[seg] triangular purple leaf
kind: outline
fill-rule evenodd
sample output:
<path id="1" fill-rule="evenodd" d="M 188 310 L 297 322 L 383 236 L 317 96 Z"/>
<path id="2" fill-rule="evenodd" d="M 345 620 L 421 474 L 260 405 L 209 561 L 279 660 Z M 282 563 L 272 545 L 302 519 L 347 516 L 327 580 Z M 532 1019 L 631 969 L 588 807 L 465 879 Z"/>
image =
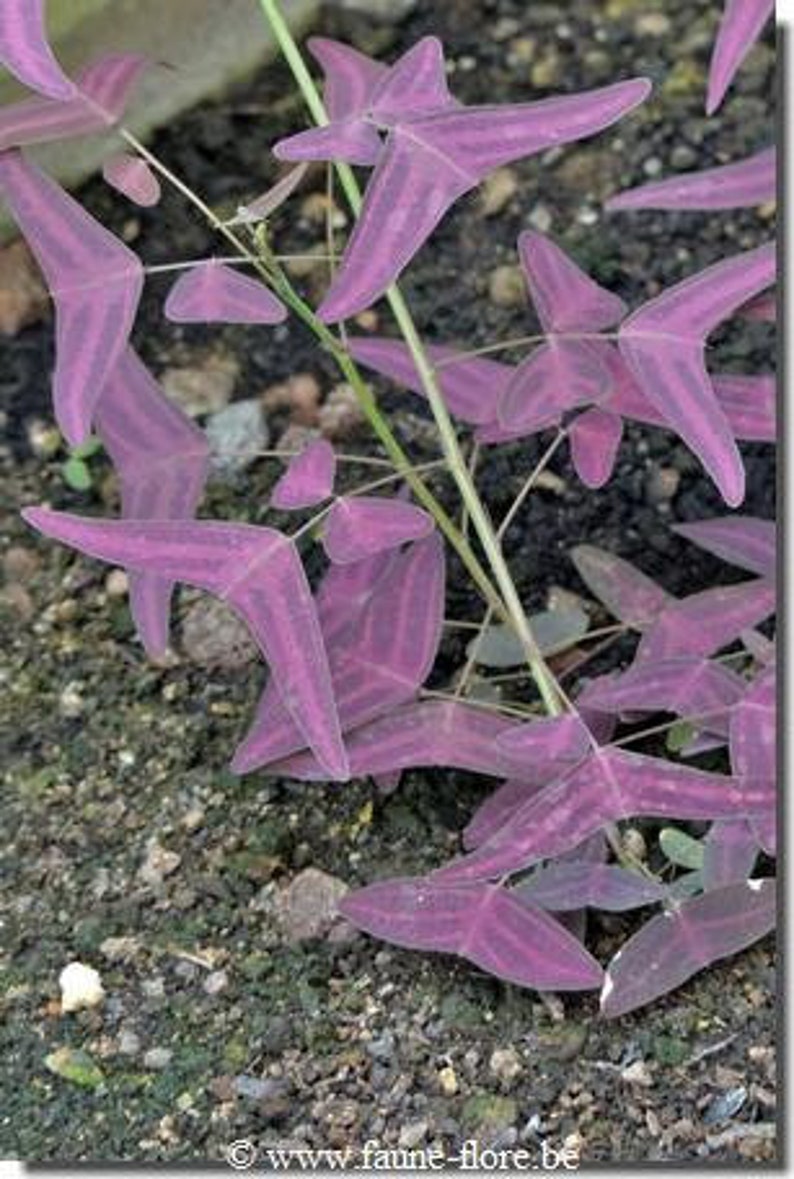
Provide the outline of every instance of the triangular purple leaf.
<path id="1" fill-rule="evenodd" d="M 125 110 L 131 93 L 147 64 L 147 59 L 137 54 L 110 54 L 98 58 L 79 73 L 71 96 L 65 102 L 43 97 L 32 97 L 0 109 L 0 150 L 59 140 L 105 130 L 118 122 Z"/>
<path id="2" fill-rule="evenodd" d="M 514 894 L 547 910 L 566 911 L 589 907 L 611 912 L 620 912 L 652 904 L 665 898 L 666 890 L 664 886 L 637 873 L 611 865 L 570 860 L 554 862 L 537 870 L 514 890 Z"/>
<path id="3" fill-rule="evenodd" d="M 379 552 L 396 547 L 408 541 L 422 539 L 434 530 L 433 518 L 421 509 L 398 500 L 363 496 L 339 497 L 329 513 L 322 537 L 324 547 L 330 559 L 337 564 L 346 564 L 370 557 Z"/>
<path id="4" fill-rule="evenodd" d="M 56 306 L 57 361 L 53 380 L 55 410 L 58 423 L 69 442 L 75 445 L 85 441 L 89 434 L 94 410 L 108 378 L 118 362 L 131 330 L 143 284 L 143 268 L 137 256 L 107 231 L 57 185 L 16 152 L 0 153 L 0 193 L 5 196 L 45 275 Z"/>
<path id="5" fill-rule="evenodd" d="M 248 625 L 273 672 L 292 716 L 330 778 L 346 779 L 349 773 L 332 690 L 330 671 L 314 604 L 299 556 L 292 542 L 274 529 L 246 525 L 208 522 L 165 522 L 97 521 L 34 507 L 22 515 L 36 529 L 95 558 L 174 581 L 180 581 L 202 588 L 227 601 Z"/>
<path id="6" fill-rule="evenodd" d="M 578 573 L 589 589 L 619 621 L 634 629 L 643 629 L 650 625 L 665 607 L 675 599 L 649 577 L 627 561 L 593 545 L 580 545 L 572 549 L 570 555 Z"/>
<path id="7" fill-rule="evenodd" d="M 720 820 L 712 824 L 703 843 L 704 853 L 702 873 L 704 892 L 746 880 L 750 877 L 758 855 L 759 843 L 748 820 Z"/>
<path id="8" fill-rule="evenodd" d="M 598 489 L 607 482 L 613 470 L 623 431 L 622 416 L 607 409 L 595 406 L 578 415 L 569 427 L 569 434 L 572 462 L 582 482 L 591 489 Z"/>
<path id="9" fill-rule="evenodd" d="M 350 566 L 332 566 L 317 595 L 317 608 L 331 668 L 333 688 L 342 729 L 345 733 L 413 698 L 431 669 L 440 639 L 443 619 L 445 571 L 442 541 L 435 533 L 401 553 L 387 553 Z M 243 773 L 305 749 L 305 739 L 285 708 L 277 682 L 269 683 L 260 700 L 253 725 L 233 757 L 232 770 Z M 346 603 L 340 598 L 347 591 Z"/>
<path id="10" fill-rule="evenodd" d="M 380 882 L 344 896 L 338 909 L 349 921 L 372 935 L 404 947 L 458 954 L 499 978 L 515 984 L 543 990 L 580 990 L 599 985 L 602 969 L 578 941 L 539 908 L 521 902 L 504 889 L 491 886 L 440 887 L 425 878 L 406 878 Z"/>
<path id="11" fill-rule="evenodd" d="M 776 598 L 774 584 L 763 578 L 737 585 L 717 586 L 673 602 L 664 608 L 650 627 L 644 632 L 636 657 L 637 661 L 655 661 L 683 654 L 707 657 L 738 638 L 742 631 L 757 624 L 775 612 Z"/>
<path id="12" fill-rule="evenodd" d="M 238 273 L 224 264 L 214 260 L 208 260 L 195 266 L 180 277 L 170 291 L 164 307 L 166 318 L 180 323 L 207 322 L 274 324 L 282 322 L 287 318 L 287 308 L 258 280 Z"/>
<path id="13" fill-rule="evenodd" d="M 315 505 L 330 497 L 333 492 L 336 464 L 333 446 L 326 439 L 317 439 L 309 444 L 303 451 L 292 458 L 286 471 L 274 486 L 271 498 L 272 506 L 282 510 L 297 510 Z"/>
<path id="14" fill-rule="evenodd" d="M 604 1016 L 614 1018 L 644 1005 L 679 986 L 702 969 L 749 946 L 774 928 L 776 915 L 775 884 L 774 879 L 758 879 L 728 886 L 682 902 L 678 907 L 654 917 L 619 950 L 608 967 L 601 996 L 601 1011 Z"/>
<path id="15" fill-rule="evenodd" d="M 708 773 L 679 764 L 610 747 L 592 752 L 588 758 L 531 797 L 506 825 L 473 852 L 433 875 L 448 882 L 497 878 L 566 852 L 607 824 L 637 816 L 684 819 L 707 819 L 749 817 L 766 814 L 772 795 L 768 783 L 741 783 L 723 775 Z"/>
<path id="16" fill-rule="evenodd" d="M 722 261 L 681 282 L 644 305 L 622 324 L 619 335 L 619 346 L 649 400 L 655 404 L 669 424 L 700 459 L 730 506 L 737 506 L 744 497 L 744 470 L 729 424 L 716 397 L 704 364 L 705 340 L 712 330 L 750 297 L 773 284 L 775 272 L 775 248 L 770 244 Z"/>

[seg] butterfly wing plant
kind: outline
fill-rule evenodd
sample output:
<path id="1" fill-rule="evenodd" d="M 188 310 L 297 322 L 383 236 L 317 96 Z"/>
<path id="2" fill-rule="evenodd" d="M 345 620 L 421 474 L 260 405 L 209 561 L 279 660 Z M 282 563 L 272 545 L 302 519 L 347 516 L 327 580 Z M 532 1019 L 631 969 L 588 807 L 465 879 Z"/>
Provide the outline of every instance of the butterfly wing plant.
<path id="1" fill-rule="evenodd" d="M 456 955 L 502 980 L 543 991 L 600 990 L 602 1013 L 613 1018 L 649 1002 L 768 933 L 775 919 L 776 772 L 775 753 L 775 527 L 743 512 L 745 477 L 740 441 L 775 442 L 774 377 L 711 371 L 709 336 L 727 322 L 774 317 L 775 243 L 737 250 L 630 308 L 553 240 L 531 229 L 515 245 L 540 332 L 467 352 L 447 342 L 424 343 L 397 281 L 453 206 L 498 168 L 602 133 L 635 113 L 652 91 L 647 78 L 623 77 L 599 89 L 522 104 L 466 106 L 449 89 L 442 44 L 429 35 L 391 64 L 324 37 L 307 42 L 322 75 L 322 96 L 275 0 L 260 1 L 315 124 L 273 144 L 274 156 L 290 166 L 274 187 L 225 221 L 123 126 L 125 107 L 148 63 L 127 53 L 102 57 L 69 79 L 46 43 L 43 0 L 7 0 L 0 8 L 0 59 L 34 93 L 0 113 L 0 194 L 41 264 L 55 308 L 57 351 L 52 383 L 53 413 L 67 442 L 77 448 L 96 434 L 119 478 L 120 518 L 81 517 L 44 506 L 20 506 L 30 527 L 82 554 L 126 569 L 137 636 L 151 657 L 166 650 L 175 586 L 192 585 L 227 602 L 250 629 L 270 676 L 230 764 L 233 771 L 341 783 L 367 776 L 386 793 L 407 769 L 452 768 L 490 779 L 493 789 L 463 830 L 459 854 L 420 877 L 373 880 L 344 896 L 339 909 L 354 926 L 402 947 Z M 211 225 L 225 254 L 180 264 L 162 313 L 175 323 L 244 323 L 266 332 L 293 315 L 309 328 L 357 396 L 388 474 L 337 492 L 337 453 L 323 438 L 290 457 L 269 503 L 291 527 L 197 518 L 209 472 L 208 440 L 167 397 L 129 343 L 147 271 L 138 257 L 30 160 L 28 145 L 97 131 L 110 136 L 103 177 L 124 198 L 154 207 L 163 185 L 176 184 Z M 621 659 L 596 676 L 559 677 L 552 656 L 576 644 L 580 670 L 605 649 L 580 611 L 572 620 L 528 615 L 505 555 L 503 537 L 556 448 L 567 441 L 576 474 L 593 495 L 613 479 L 626 420 L 668 430 L 688 448 L 725 503 L 725 514 L 675 526 L 680 538 L 741 570 L 738 579 L 677 598 L 616 553 L 585 543 L 570 549 L 571 567 L 611 619 L 606 649 L 621 637 Z M 349 205 L 354 224 L 325 297 L 316 309 L 293 281 L 271 242 L 267 219 L 299 189 L 312 165 L 329 169 Z M 645 208 L 720 210 L 760 204 L 774 194 L 774 148 L 748 158 L 613 195 L 606 210 L 626 218 Z M 441 503 L 368 384 L 370 372 L 427 403 L 439 451 L 431 467 L 448 479 L 468 523 Z M 547 433 L 553 440 L 505 518 L 495 526 L 478 489 L 470 447 L 485 466 L 498 447 Z M 437 675 L 449 554 L 483 601 L 467 663 L 441 685 Z M 707 111 L 716 109 L 772 4 L 729 0 L 713 55 Z M 642 912 L 643 920 L 611 961 L 599 962 L 586 944 L 586 923 L 564 920 L 588 910 Z M 523 667 L 523 695 L 508 703 L 472 692 L 473 674 L 498 647 L 497 667 Z M 659 834 L 655 856 L 639 860 L 622 837 L 623 824 L 645 822 Z M 344 325 L 382 300 L 389 332 L 378 337 Z M 325 569 L 314 590 L 304 569 L 308 554 Z M 511 364 L 492 355 L 509 345 L 522 351 Z M 363 193 L 351 165 L 370 171 Z"/>

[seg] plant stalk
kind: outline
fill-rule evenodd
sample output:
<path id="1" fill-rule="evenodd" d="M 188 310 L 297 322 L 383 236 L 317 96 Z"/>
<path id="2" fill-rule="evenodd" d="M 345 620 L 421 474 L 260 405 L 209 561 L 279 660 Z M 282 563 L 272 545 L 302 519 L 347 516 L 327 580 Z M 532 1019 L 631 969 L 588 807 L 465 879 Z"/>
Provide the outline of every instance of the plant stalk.
<path id="1" fill-rule="evenodd" d="M 563 709 L 554 678 L 546 665 L 532 632 L 491 521 L 478 493 L 461 451 L 456 432 L 442 395 L 434 369 L 424 349 L 409 308 L 397 285 L 393 284 L 385 294 L 416 367 L 437 426 L 443 452 L 496 580 L 509 620 L 522 644 L 530 670 L 548 712 L 552 715 L 558 715 Z M 316 123 L 322 127 L 329 121 L 323 102 L 276 0 L 260 0 L 261 7 Z M 358 217 L 362 204 L 361 192 L 351 168 L 345 164 L 335 164 L 339 180 L 354 214 Z"/>

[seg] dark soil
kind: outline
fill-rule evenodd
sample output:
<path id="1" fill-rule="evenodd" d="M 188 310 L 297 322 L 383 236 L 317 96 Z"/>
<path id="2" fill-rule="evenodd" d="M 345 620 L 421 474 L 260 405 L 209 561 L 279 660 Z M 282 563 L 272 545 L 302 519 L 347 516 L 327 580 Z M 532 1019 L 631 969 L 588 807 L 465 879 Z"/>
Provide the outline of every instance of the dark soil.
<path id="1" fill-rule="evenodd" d="M 161 666 L 146 663 L 132 633 L 125 602 L 108 594 L 107 570 L 33 538 L 18 517 L 20 505 L 41 502 L 92 513 L 114 504 L 99 460 L 93 490 L 73 493 L 62 480 L 60 454 L 41 459 L 30 450 L 31 424 L 48 416 L 53 327 L 45 322 L 1 343 L 0 404 L 5 423 L 0 500 L 6 544 L 30 550 L 23 590 L 2 598 L 3 700 L 0 754 L 8 776 L 4 793 L 2 1047 L 6 1085 L 0 1121 L 0 1156 L 37 1160 L 217 1160 L 233 1140 L 341 1148 L 375 1139 L 385 1146 L 442 1146 L 451 1157 L 468 1137 L 485 1145 L 572 1148 L 584 1163 L 706 1159 L 756 1164 L 774 1160 L 775 1000 L 773 946 L 765 942 L 635 1015 L 604 1024 L 593 995 L 556 1001 L 500 984 L 455 961 L 385 948 L 342 927 L 296 943 L 285 937 L 279 901 L 287 884 L 310 865 L 354 885 L 385 875 L 418 873 L 448 858 L 485 786 L 460 774 L 414 773 L 386 800 L 367 782 L 321 787 L 226 772 L 230 751 L 246 726 L 263 677 L 257 664 L 209 668 L 178 654 Z M 718 4 L 613 0 L 528 5 L 510 0 L 425 2 L 396 30 L 328 12 L 322 30 L 391 57 L 426 32 L 438 32 L 448 49 L 454 91 L 466 101 L 520 101 L 646 72 L 656 83 L 656 98 L 612 133 L 515 167 L 520 189 L 500 216 L 485 220 L 477 195 L 461 202 L 411 268 L 403 285 L 428 339 L 477 345 L 534 331 L 532 312 L 497 308 L 488 300 L 488 274 L 514 258 L 515 239 L 541 206 L 551 214 L 550 231 L 594 276 L 634 302 L 725 254 L 767 239 L 770 218 L 757 212 L 601 216 L 602 198 L 678 161 L 683 170 L 739 158 L 767 143 L 774 54 L 769 38 L 753 51 L 718 119 L 702 115 L 706 69 Z M 554 584 L 584 593 L 566 553 L 584 540 L 620 552 L 679 595 L 737 576 L 677 539 L 668 524 L 720 512 L 720 498 L 687 451 L 663 431 L 629 428 L 612 482 L 598 494 L 581 488 L 563 452 L 550 465 L 560 481 L 535 493 L 507 538 L 507 550 L 527 604 L 540 608 Z M 229 210 L 267 188 L 275 173 L 266 145 L 305 119 L 282 65 L 274 64 L 225 100 L 196 109 L 155 140 L 154 151 L 211 203 Z M 297 372 L 313 372 L 327 392 L 339 377 L 294 320 L 274 331 L 177 328 L 161 317 L 170 276 L 149 281 L 134 340 L 153 371 L 229 353 L 241 364 L 235 397 L 249 397 Z M 96 181 L 82 195 L 87 206 L 153 264 L 204 255 L 218 246 L 184 199 L 168 192 L 158 210 L 133 213 Z M 503 514 L 545 445 L 544 437 L 487 454 L 480 483 L 495 518 Z M 262 460 L 236 485 L 213 483 L 202 514 L 260 520 L 276 465 Z M 755 324 L 714 338 L 713 367 L 750 372 L 769 367 L 769 332 Z M 60 1014 L 57 974 L 73 958 L 99 968 L 108 998 L 92 1012 Z M 748 514 L 773 516 L 775 480 L 771 447 L 747 445 Z M 411 453 L 426 456 L 429 438 L 423 404 L 382 389 Z M 87 1052 L 104 1077 L 92 1088 L 52 1075 L 44 1059 L 62 1045 Z M 604 961 L 638 921 L 591 918 L 589 945 Z M 323 227 L 282 218 L 274 234 L 282 250 L 301 250 L 321 243 Z M 448 615 L 476 619 L 481 611 L 453 562 Z M 155 844 L 178 857 L 161 880 L 139 872 Z M 648 492 L 661 467 L 680 473 L 678 492 L 661 502 Z M 442 671 L 460 664 L 464 643 L 454 631 L 444 646 Z M 742 1108 L 716 1119 L 714 1101 L 743 1086 Z M 669 19 L 664 36 L 641 31 L 651 12 Z"/>

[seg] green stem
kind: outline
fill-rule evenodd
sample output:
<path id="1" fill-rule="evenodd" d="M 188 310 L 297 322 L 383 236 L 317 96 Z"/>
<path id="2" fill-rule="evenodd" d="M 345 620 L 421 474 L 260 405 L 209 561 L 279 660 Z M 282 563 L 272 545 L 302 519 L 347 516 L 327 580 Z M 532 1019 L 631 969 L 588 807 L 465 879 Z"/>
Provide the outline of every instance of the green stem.
<path id="1" fill-rule="evenodd" d="M 510 621 L 523 647 L 529 667 L 548 712 L 554 716 L 563 710 L 555 680 L 547 667 L 530 627 L 495 531 L 466 464 L 433 367 L 424 349 L 411 313 L 399 288 L 394 283 L 385 294 L 416 367 L 436 423 L 443 452 L 495 578 Z M 326 125 L 329 120 L 323 103 L 290 30 L 281 12 L 278 0 L 260 0 L 260 4 L 312 115 L 319 126 Z M 361 192 L 351 169 L 347 164 L 337 164 L 336 169 L 345 195 L 355 215 L 360 213 L 362 202 Z"/>

